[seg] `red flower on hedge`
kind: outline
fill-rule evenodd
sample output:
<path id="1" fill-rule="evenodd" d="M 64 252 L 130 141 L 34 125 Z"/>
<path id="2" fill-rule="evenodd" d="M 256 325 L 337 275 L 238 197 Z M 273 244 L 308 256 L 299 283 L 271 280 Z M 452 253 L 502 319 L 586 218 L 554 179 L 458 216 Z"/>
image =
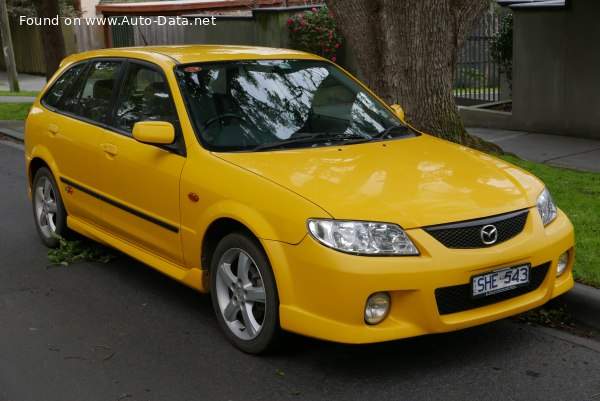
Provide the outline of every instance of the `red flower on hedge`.
<path id="1" fill-rule="evenodd" d="M 336 27 L 336 23 L 327 7 L 318 8 L 314 7 L 299 14 L 293 14 L 287 23 L 290 34 L 291 46 L 296 49 L 308 52 L 325 57 L 333 62 L 337 62 L 337 49 L 341 48 L 342 39 L 339 34 Z"/>

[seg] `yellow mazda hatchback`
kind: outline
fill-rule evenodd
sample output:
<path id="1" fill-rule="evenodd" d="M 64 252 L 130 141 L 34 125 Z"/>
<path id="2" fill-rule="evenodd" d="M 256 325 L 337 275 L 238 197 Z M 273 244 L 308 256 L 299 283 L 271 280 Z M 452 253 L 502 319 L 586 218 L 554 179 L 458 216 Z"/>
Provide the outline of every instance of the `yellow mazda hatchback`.
<path id="1" fill-rule="evenodd" d="M 57 246 L 56 235 L 66 235 L 69 229 L 111 246 L 202 292 L 210 292 L 218 321 L 228 339 L 245 352 L 258 353 L 273 347 L 283 330 L 337 342 L 368 343 L 459 329 L 497 320 L 541 305 L 572 287 L 573 227 L 540 181 L 521 169 L 485 154 L 426 135 L 405 124 L 402 108 L 385 104 L 366 87 L 333 64 L 319 57 L 291 50 L 232 46 L 180 46 L 108 49 L 68 57 L 36 101 L 26 121 L 26 162 L 35 223 L 45 245 Z"/>

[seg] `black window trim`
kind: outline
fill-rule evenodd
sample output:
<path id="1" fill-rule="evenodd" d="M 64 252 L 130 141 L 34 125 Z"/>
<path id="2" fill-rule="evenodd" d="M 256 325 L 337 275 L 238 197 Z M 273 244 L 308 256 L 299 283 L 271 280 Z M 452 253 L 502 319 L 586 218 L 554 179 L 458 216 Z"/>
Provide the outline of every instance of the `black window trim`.
<path id="1" fill-rule="evenodd" d="M 126 131 L 116 126 L 116 112 L 117 105 L 123 96 L 123 88 L 127 74 L 131 64 L 135 64 L 142 65 L 150 69 L 159 74 L 167 85 L 177 118 L 177 124 L 173 124 L 175 131 L 175 141 L 171 144 L 166 145 L 152 144 L 145 144 L 150 146 L 154 146 L 172 153 L 178 154 L 183 157 L 187 156 L 184 136 L 180 121 L 180 117 L 175 105 L 174 98 L 165 73 L 159 66 L 148 61 L 129 57 L 125 65 L 115 86 L 117 95 L 112 101 L 109 116 L 107 129 L 111 131 L 133 139 L 132 133 Z"/>
<path id="2" fill-rule="evenodd" d="M 87 76 L 88 68 L 89 70 L 90 60 L 86 59 L 72 64 L 53 82 L 52 86 L 45 91 L 40 102 L 44 107 L 50 110 L 55 112 L 59 112 L 59 109 L 47 103 L 46 99 L 50 94 L 60 79 L 68 72 L 72 69 L 79 65 L 83 65 L 83 69 L 79 76 L 66 88 L 65 92 L 68 92 L 74 84 L 75 85 L 83 76 Z M 58 104 L 61 104 L 66 93 L 63 93 L 58 102 Z"/>
<path id="3" fill-rule="evenodd" d="M 122 94 L 122 88 L 125 77 L 131 62 L 145 65 L 159 73 L 168 85 L 168 81 L 164 72 L 158 65 L 142 60 L 129 57 L 94 57 L 71 64 L 54 82 L 50 88 L 45 92 L 41 100 L 41 105 L 48 110 L 61 115 L 78 120 L 109 131 L 132 138 L 131 134 L 116 127 L 114 123 L 116 118 L 116 105 Z M 112 62 L 121 62 L 121 64 L 115 78 L 115 85 L 112 90 L 110 100 L 110 104 L 107 114 L 107 118 L 105 123 L 93 120 L 74 113 L 65 111 L 50 105 L 44 100 L 48 95 L 58 80 L 68 71 L 72 68 L 80 64 L 86 64 L 81 74 L 87 78 L 91 64 L 97 62 Z M 180 123 L 175 127 L 176 139 L 174 143 L 169 145 L 158 145 L 146 144 L 149 146 L 154 146 L 172 153 L 177 154 L 183 157 L 187 155 L 185 143 Z M 78 82 L 79 78 L 67 88 L 70 89 L 74 84 Z M 179 121 L 179 114 L 176 109 L 175 111 Z M 171 88 L 169 87 L 172 100 L 173 98 Z M 63 100 L 61 96 L 60 103 Z"/>
<path id="4" fill-rule="evenodd" d="M 122 63 L 116 75 L 115 81 L 115 85 L 112 90 L 111 95 L 111 100 L 110 104 L 114 104 L 114 100 L 115 94 L 120 86 L 119 80 L 122 75 L 123 67 L 128 59 L 125 57 L 99 57 L 87 59 L 84 62 L 88 64 L 81 75 L 87 77 L 91 64 L 95 62 L 120 62 Z M 44 94 L 41 104 L 50 111 L 72 118 L 79 121 L 85 122 L 98 127 L 110 130 L 112 129 L 108 124 L 93 120 L 74 113 L 68 112 L 49 105 L 44 100 L 47 94 Z M 80 63 L 74 63 L 71 67 L 64 71 L 61 77 L 65 73 L 72 67 Z M 108 120 L 112 119 L 109 114 Z M 112 106 L 109 109 L 110 112 L 112 110 Z M 51 90 L 50 88 L 47 93 Z M 63 100 L 61 96 L 61 101 Z M 60 77 L 56 80 L 60 79 Z"/>

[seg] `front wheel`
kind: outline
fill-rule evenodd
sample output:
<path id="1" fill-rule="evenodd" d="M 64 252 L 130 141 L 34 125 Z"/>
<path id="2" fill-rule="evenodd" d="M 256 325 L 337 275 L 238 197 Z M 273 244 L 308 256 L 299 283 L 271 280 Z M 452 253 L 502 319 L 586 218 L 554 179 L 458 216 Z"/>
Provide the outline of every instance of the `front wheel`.
<path id="1" fill-rule="evenodd" d="M 55 180 L 52 174 L 48 168 L 42 167 L 36 173 L 33 180 L 32 195 L 32 201 L 34 220 L 40 237 L 46 246 L 51 247 L 56 247 L 59 243 L 57 236 L 66 236 L 68 229 L 66 223 L 66 212 Z"/>
<path id="2" fill-rule="evenodd" d="M 217 246 L 212 260 L 210 273 L 211 281 L 211 296 L 217 319 L 224 333 L 232 343 L 241 350 L 247 353 L 256 354 L 264 352 L 272 348 L 276 343 L 280 335 L 279 316 L 279 303 L 276 285 L 268 258 L 257 240 L 243 233 L 233 233 L 224 237 Z"/>

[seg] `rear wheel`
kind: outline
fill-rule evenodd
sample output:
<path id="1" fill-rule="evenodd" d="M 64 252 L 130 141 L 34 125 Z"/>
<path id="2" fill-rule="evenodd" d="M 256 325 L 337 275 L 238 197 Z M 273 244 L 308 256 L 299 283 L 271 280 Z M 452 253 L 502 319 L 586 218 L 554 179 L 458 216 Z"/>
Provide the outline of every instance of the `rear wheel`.
<path id="1" fill-rule="evenodd" d="M 34 219 L 38 233 L 46 246 L 51 247 L 57 247 L 59 242 L 56 236 L 64 236 L 69 232 L 66 223 L 66 212 L 55 180 L 52 174 L 48 168 L 42 167 L 36 173 L 33 180 L 32 195 L 32 203 Z"/>
<path id="2" fill-rule="evenodd" d="M 234 233 L 226 236 L 220 241 L 215 250 L 211 265 L 211 293 L 213 305 L 219 323 L 229 340 L 242 351 L 253 354 L 261 353 L 273 347 L 277 341 L 281 330 L 279 324 L 279 303 L 276 286 L 270 264 L 264 251 L 256 239 L 244 233 Z"/>

